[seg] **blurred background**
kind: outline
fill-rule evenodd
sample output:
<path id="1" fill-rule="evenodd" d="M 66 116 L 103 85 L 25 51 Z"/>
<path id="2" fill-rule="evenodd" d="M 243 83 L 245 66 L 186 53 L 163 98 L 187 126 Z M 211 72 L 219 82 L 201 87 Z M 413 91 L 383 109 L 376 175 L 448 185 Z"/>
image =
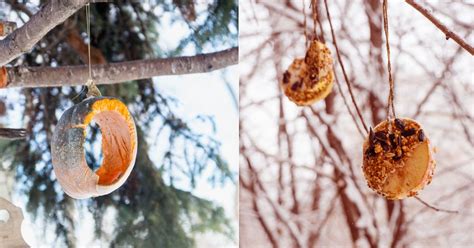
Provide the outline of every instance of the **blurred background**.
<path id="1" fill-rule="evenodd" d="M 436 151 L 435 157 L 437 164 L 433 180 L 418 196 L 434 207 L 459 211 L 455 214 L 435 210 L 412 198 L 399 201 L 389 201 L 377 195 L 367 187 L 362 172 L 362 143 L 365 137 L 360 119 L 355 112 L 334 46 L 326 10 L 329 11 L 342 61 L 357 104 L 361 110 L 362 119 L 372 127 L 386 118 L 386 109 L 389 90 L 385 44 L 382 22 L 382 0 L 357 1 L 327 0 L 327 10 L 324 1 L 295 1 L 241 0 L 240 5 L 240 164 L 240 243 L 242 247 L 470 247 L 474 242 L 473 192 L 474 188 L 474 135 L 472 129 L 474 122 L 474 61 L 472 55 L 446 36 L 425 17 L 404 1 L 390 1 L 388 6 L 392 69 L 395 83 L 395 106 L 398 116 L 413 118 L 422 124 Z M 327 98 L 308 107 L 298 107 L 284 96 L 278 84 L 284 72 L 295 58 L 304 58 L 306 34 L 309 40 L 315 38 L 326 42 L 333 55 L 336 78 L 332 92 Z M 468 1 L 419 1 L 423 6 L 440 21 L 472 45 L 474 41 L 472 33 L 474 25 L 474 2 Z"/>
<path id="2" fill-rule="evenodd" d="M 55 124 L 65 110 L 86 97 L 82 87 L 23 89 L 0 89 L 0 127 L 25 127 L 30 134 L 27 140 L 12 141 L 0 140 L 0 195 L 22 208 L 25 216 L 22 231 L 25 240 L 33 247 L 131 247 L 236 247 L 238 240 L 237 210 L 238 112 L 237 104 L 238 82 L 238 67 L 232 66 L 212 73 L 180 76 L 169 76 L 99 87 L 104 95 L 118 97 L 127 104 L 135 119 L 138 131 L 139 147 L 135 168 L 125 184 L 110 195 L 84 200 L 74 200 L 63 193 L 52 171 L 50 143 Z M 152 0 L 148 1 L 122 1 L 118 4 L 106 3 L 91 4 L 91 27 L 92 63 L 115 62 L 151 58 L 171 57 L 214 52 L 238 46 L 238 5 L 236 1 L 206 1 Z M 51 31 L 31 50 L 14 61 L 10 65 L 47 66 L 79 65 L 88 62 L 83 60 L 87 42 L 85 11 L 84 7 L 65 22 Z M 47 1 L 31 1 L 9 0 L 0 2 L 0 18 L 22 25 Z M 92 125 L 86 152 L 88 163 L 98 165 L 101 158 L 99 129 Z"/>

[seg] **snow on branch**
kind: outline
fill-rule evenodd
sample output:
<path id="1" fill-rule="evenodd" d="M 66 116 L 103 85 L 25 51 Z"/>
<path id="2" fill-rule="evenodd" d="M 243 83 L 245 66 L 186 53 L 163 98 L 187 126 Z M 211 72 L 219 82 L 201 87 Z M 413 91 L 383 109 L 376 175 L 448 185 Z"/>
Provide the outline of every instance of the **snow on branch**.
<path id="1" fill-rule="evenodd" d="M 212 53 L 189 56 L 129 61 L 92 66 L 92 75 L 97 84 L 111 84 L 134 80 L 150 78 L 155 76 L 168 75 L 177 75 L 208 72 L 230 66 L 238 63 L 238 47 Z M 23 66 L 7 68 L 7 77 L 6 88 L 19 87 L 29 88 L 36 87 L 54 87 L 84 85 L 88 78 L 88 68 L 85 64 L 80 66 L 42 67 L 25 67 Z"/>

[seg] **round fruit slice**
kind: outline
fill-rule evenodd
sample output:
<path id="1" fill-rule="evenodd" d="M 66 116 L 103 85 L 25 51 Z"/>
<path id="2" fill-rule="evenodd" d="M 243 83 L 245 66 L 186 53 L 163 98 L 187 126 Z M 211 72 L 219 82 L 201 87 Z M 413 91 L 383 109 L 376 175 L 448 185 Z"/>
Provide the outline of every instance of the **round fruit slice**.
<path id="1" fill-rule="evenodd" d="M 295 103 L 300 106 L 310 105 L 317 101 L 325 98 L 332 91 L 334 77 L 332 64 L 332 60 L 329 49 L 322 43 L 317 41 L 312 41 L 304 59 L 297 58 L 292 63 L 284 74 L 281 82 L 281 86 L 286 96 Z"/>
<path id="2" fill-rule="evenodd" d="M 54 171 L 63 190 L 71 197 L 81 199 L 108 194 L 122 185 L 128 177 L 134 165 L 137 152 L 137 135 L 134 121 L 125 104 L 116 98 L 106 97 L 89 98 L 67 110 L 60 119 L 54 131 L 52 142 L 52 159 Z M 93 119 L 98 124 L 102 134 L 102 145 L 103 161 L 99 168 L 95 171 L 89 168 L 86 161 L 84 147 L 86 132 L 86 128 Z"/>
<path id="3" fill-rule="evenodd" d="M 406 197 L 413 196 L 427 184 L 431 181 L 435 167 L 435 163 L 433 159 L 429 140 L 421 127 L 416 121 L 406 118 L 400 118 L 390 122 L 384 121 L 377 125 L 374 130 L 370 130 L 369 137 L 365 140 L 363 148 L 363 171 L 369 187 L 389 199 L 402 199 Z"/>

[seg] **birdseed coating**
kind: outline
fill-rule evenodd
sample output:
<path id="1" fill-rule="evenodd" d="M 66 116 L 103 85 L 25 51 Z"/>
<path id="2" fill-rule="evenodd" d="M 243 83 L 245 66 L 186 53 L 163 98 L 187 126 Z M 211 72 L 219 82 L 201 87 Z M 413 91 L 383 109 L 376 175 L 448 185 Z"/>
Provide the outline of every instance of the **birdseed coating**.
<path id="1" fill-rule="evenodd" d="M 304 59 L 296 58 L 283 75 L 281 86 L 286 96 L 292 101 L 300 106 L 309 105 L 326 97 L 331 91 L 333 84 L 334 77 L 331 54 L 329 49 L 322 43 L 318 41 L 312 41 Z"/>
<path id="2" fill-rule="evenodd" d="M 363 150 L 363 171 L 369 187 L 378 193 L 389 199 L 400 199 L 406 196 L 413 196 L 427 184 L 431 182 L 435 166 L 434 160 L 432 159 L 431 150 L 428 149 L 428 165 L 426 175 L 420 183 L 406 192 L 400 192 L 396 194 L 392 192 L 385 192 L 384 188 L 389 182 L 392 176 L 403 171 L 406 161 L 413 155 L 413 151 L 419 146 L 425 143 L 429 146 L 429 141 L 420 125 L 416 121 L 406 118 L 397 118 L 390 122 L 385 121 L 376 126 L 374 130 L 370 129 L 369 134 L 364 143 Z"/>

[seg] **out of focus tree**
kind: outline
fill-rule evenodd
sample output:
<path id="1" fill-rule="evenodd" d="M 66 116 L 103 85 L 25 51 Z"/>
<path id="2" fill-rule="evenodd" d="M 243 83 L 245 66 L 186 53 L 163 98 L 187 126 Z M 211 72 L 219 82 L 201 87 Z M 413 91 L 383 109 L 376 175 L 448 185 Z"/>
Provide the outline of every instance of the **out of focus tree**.
<path id="1" fill-rule="evenodd" d="M 474 223 L 472 190 L 474 186 L 473 155 L 473 133 L 470 128 L 474 123 L 474 93 L 472 72 L 473 60 L 469 46 L 461 46 L 408 3 L 401 1 L 389 1 L 389 19 L 392 69 L 395 81 L 395 105 L 398 115 L 413 118 L 422 123 L 436 149 L 437 166 L 432 183 L 420 192 L 419 200 L 412 198 L 399 201 L 389 201 L 371 191 L 366 185 L 362 172 L 362 143 L 366 135 L 361 121 L 372 127 L 386 118 L 387 95 L 389 91 L 382 17 L 382 1 L 326 1 L 285 1 L 250 0 L 241 2 L 241 31 L 240 82 L 240 240 L 242 246 L 267 247 L 412 247 L 466 246 L 474 242 L 472 232 Z M 279 85 L 284 72 L 295 58 L 304 57 L 307 39 L 317 39 L 326 43 L 332 52 L 336 77 L 332 93 L 324 100 L 307 107 L 298 107 L 284 96 Z M 440 2 L 423 4 L 436 19 L 468 44 L 473 42 L 473 5 L 464 1 Z M 350 97 L 348 85 L 352 88 L 355 101 L 361 112 L 360 118 Z M 430 207 L 458 210 L 457 214 L 440 211 Z M 336 56 L 336 40 L 341 59 Z M 332 27 L 337 40 L 331 36 Z"/>

